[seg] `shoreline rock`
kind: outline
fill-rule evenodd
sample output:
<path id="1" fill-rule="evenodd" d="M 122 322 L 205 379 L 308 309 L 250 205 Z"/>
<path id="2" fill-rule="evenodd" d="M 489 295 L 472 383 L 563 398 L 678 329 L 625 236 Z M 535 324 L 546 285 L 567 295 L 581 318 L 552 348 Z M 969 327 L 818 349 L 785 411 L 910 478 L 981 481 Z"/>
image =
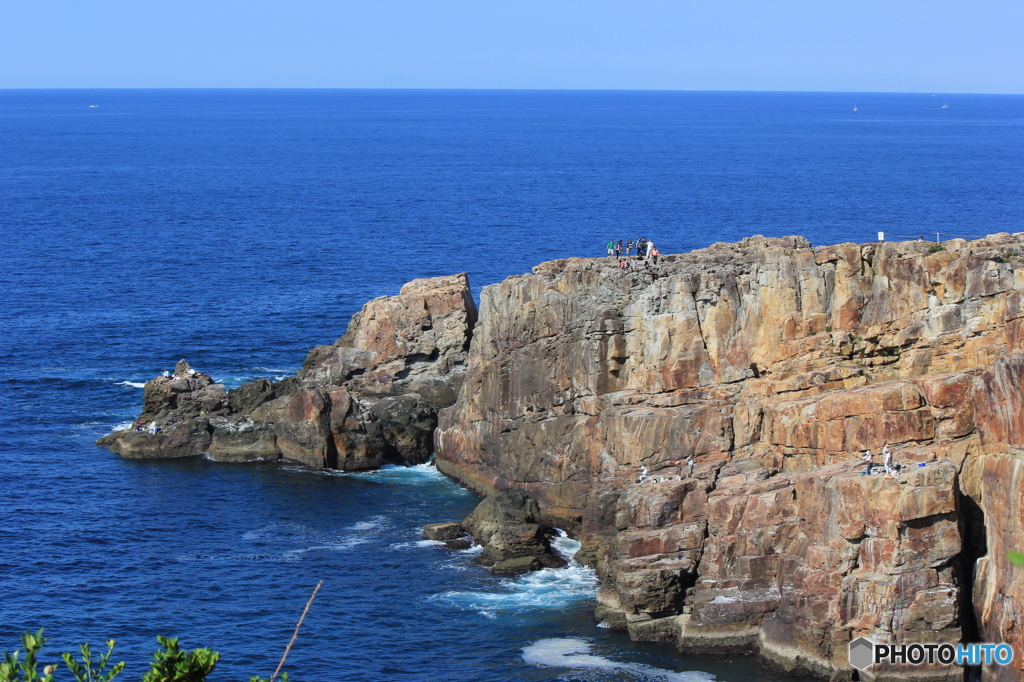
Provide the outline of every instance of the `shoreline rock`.
<path id="1" fill-rule="evenodd" d="M 367 302 L 338 343 L 313 349 L 297 376 L 276 383 L 260 380 L 229 391 L 188 367 L 147 384 L 143 417 L 161 431 L 120 431 L 98 441 L 126 458 L 206 455 L 224 461 L 280 459 L 350 470 L 374 468 L 384 461 L 424 462 L 433 444 L 436 468 L 485 498 L 460 527 L 486 546 L 480 558 L 497 572 L 535 570 L 550 560 L 550 527 L 566 528 L 583 543 L 575 559 L 596 569 L 600 582 L 595 616 L 639 641 L 663 641 L 689 652 L 753 652 L 779 670 L 831 679 L 963 680 L 961 668 L 890 666 L 855 673 L 847 659 L 847 643 L 862 635 L 880 643 L 1005 641 L 1024 652 L 1024 584 L 1006 554 L 1024 546 L 1024 294 L 1024 233 L 947 241 L 938 252 L 927 242 L 844 244 L 813 248 L 802 237 L 756 238 L 663 257 L 651 267 L 620 270 L 613 259 L 563 259 L 482 289 L 478 319 L 465 276 L 412 281 L 398 295 Z M 889 445 L 902 469 L 893 475 L 864 476 L 859 453 Z M 984 682 L 1024 678 L 1024 659 L 983 669 Z"/>
<path id="2" fill-rule="evenodd" d="M 547 568 L 564 568 L 569 564 L 553 551 L 550 542 L 556 533 L 555 529 L 540 523 L 540 508 L 532 497 L 521 491 L 495 491 L 483 499 L 462 522 L 437 523 L 424 526 L 423 538 L 444 542 L 448 549 L 466 549 L 474 543 L 484 548 L 474 562 L 490 568 L 492 573 L 500 575 L 515 575 Z M 468 540 L 467 535 L 472 538 L 472 543 Z"/>
<path id="3" fill-rule="evenodd" d="M 206 374 L 196 372 L 182 359 L 172 377 L 157 377 L 144 386 L 143 412 L 134 428 L 107 434 L 96 443 L 126 458 L 165 458 L 203 455 L 225 463 L 284 459 L 312 466 L 354 471 L 376 469 L 386 461 L 411 464 L 424 463 L 431 457 L 438 409 L 453 404 L 464 380 L 468 350 L 477 313 L 466 274 L 415 280 L 403 286 L 399 295 L 370 300 L 353 318 L 345 334 L 334 345 L 312 348 L 296 376 L 276 382 L 261 378 L 228 391 Z"/>
<path id="4" fill-rule="evenodd" d="M 596 616 L 640 641 L 668 641 L 684 652 L 754 652 L 777 668 L 832 679 L 963 679 L 962 668 L 895 666 L 854 673 L 847 660 L 847 643 L 862 635 L 879 642 L 1006 641 L 1024 652 L 1020 623 L 1024 589 L 1005 553 L 1024 544 L 1019 517 L 1024 478 L 1024 238 L 1023 234 L 946 241 L 937 253 L 929 243 L 843 244 L 813 248 L 802 238 L 752 238 L 661 258 L 652 268 L 619 270 L 614 259 L 566 259 L 540 264 L 530 273 L 484 287 L 465 385 L 455 406 L 441 410 L 435 444 L 437 468 L 479 494 L 514 488 L 534 496 L 544 517 L 580 530 L 580 561 L 596 567 L 601 581 Z M 870 448 L 881 470 L 880 449 L 888 443 L 902 469 L 896 476 L 863 476 L 859 454 Z M 1024 674 L 1019 659 L 1007 668 L 985 668 L 984 680 L 1019 680 Z M 674 464 L 690 456 L 695 466 Z"/>

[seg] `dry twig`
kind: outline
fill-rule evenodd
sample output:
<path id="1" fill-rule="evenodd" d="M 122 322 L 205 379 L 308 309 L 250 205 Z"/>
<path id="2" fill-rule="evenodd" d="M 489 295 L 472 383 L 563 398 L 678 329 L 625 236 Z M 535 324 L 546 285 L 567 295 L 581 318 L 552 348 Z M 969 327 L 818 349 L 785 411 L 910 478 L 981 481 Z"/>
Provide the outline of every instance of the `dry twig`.
<path id="1" fill-rule="evenodd" d="M 318 582 L 304 608 L 291 639 L 285 650 L 280 662 L 270 679 L 270 682 L 274 682 L 275 679 L 280 672 L 286 660 L 292 646 L 296 640 L 301 626 L 317 593 L 321 586 L 323 581 Z"/>

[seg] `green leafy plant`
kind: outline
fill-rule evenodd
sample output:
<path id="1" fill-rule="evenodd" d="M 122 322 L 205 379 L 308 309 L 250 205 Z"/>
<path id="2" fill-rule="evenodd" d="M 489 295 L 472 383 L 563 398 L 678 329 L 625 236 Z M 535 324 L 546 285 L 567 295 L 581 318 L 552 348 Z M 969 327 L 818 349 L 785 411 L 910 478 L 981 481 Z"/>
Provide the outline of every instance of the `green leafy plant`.
<path id="1" fill-rule="evenodd" d="M 929 248 L 929 252 L 932 253 L 936 253 L 944 250 L 944 248 L 941 244 L 935 243 L 936 244 L 932 244 Z"/>
<path id="2" fill-rule="evenodd" d="M 183 650 L 179 647 L 178 639 L 159 636 L 156 638 L 163 649 L 154 652 L 149 671 L 143 675 L 141 682 L 203 682 L 214 669 L 220 657 L 219 653 L 210 649 Z"/>
<path id="3" fill-rule="evenodd" d="M 272 682 L 271 678 L 263 678 L 258 676 L 254 676 L 250 678 L 249 682 Z M 282 682 L 289 682 L 289 677 L 287 672 L 284 672 L 279 679 Z"/>
<path id="4" fill-rule="evenodd" d="M 93 658 L 89 643 L 80 645 L 81 661 L 77 661 L 71 653 L 66 652 L 61 655 L 66 665 L 74 676 L 77 682 L 109 682 L 124 670 L 126 663 L 121 662 L 108 669 L 109 660 L 112 654 L 115 644 L 115 640 L 107 640 L 107 652 Z"/>
<path id="5" fill-rule="evenodd" d="M 37 673 L 38 660 L 37 656 L 47 638 L 43 638 L 44 629 L 39 629 L 34 635 L 27 632 L 22 635 L 22 642 L 25 652 L 24 659 L 20 658 L 20 653 L 17 649 L 13 654 L 4 652 L 4 661 L 0 664 L 0 682 L 52 682 L 55 665 L 45 665 L 42 676 Z"/>
<path id="6" fill-rule="evenodd" d="M 1020 567 L 1024 567 L 1024 554 L 1014 550 L 1008 550 L 1008 560 L 1012 565 Z"/>

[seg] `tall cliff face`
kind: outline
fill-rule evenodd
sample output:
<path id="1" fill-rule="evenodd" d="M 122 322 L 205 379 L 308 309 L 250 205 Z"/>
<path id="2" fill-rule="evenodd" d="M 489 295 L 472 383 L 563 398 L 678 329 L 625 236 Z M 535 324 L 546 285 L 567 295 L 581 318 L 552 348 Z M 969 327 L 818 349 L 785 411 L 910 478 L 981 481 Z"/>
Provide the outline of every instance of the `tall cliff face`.
<path id="1" fill-rule="evenodd" d="M 296 376 L 274 383 L 262 378 L 229 391 L 181 361 L 172 377 L 157 377 L 145 385 L 143 413 L 137 421 L 142 427 L 113 432 L 97 442 L 127 458 L 155 458 L 205 455 L 218 461 L 289 460 L 313 466 L 350 470 L 375 469 L 387 460 L 417 463 L 430 459 L 438 408 L 453 405 L 465 375 L 469 345 L 477 313 L 466 274 L 409 281 L 396 296 L 374 298 L 354 316 L 345 335 L 332 345 L 313 348 Z"/>
<path id="2" fill-rule="evenodd" d="M 878 642 L 1008 641 L 1024 652 L 1019 625 L 1024 589 L 1006 550 L 1023 547 L 1024 451 L 1024 235 L 999 235 L 976 241 L 951 240 L 935 253 L 928 242 L 810 247 L 802 238 L 755 238 L 661 259 L 657 265 L 620 270 L 612 260 L 557 260 L 483 290 L 465 384 L 455 406 L 442 410 L 435 442 L 438 467 L 480 491 L 513 488 L 531 491 L 544 513 L 580 531 L 582 559 L 594 562 L 602 579 L 598 616 L 642 639 L 670 640 L 686 651 L 754 647 L 781 667 L 848 678 L 847 643 L 862 634 Z M 903 469 L 893 476 L 863 476 L 859 453 L 888 444 Z M 956 679 L 962 670 L 929 667 L 889 669 L 892 675 Z M 991 679 L 1020 679 L 1019 663 L 985 671 Z M 862 674 L 866 680 L 886 673 L 877 666 Z M 692 455 L 694 467 L 674 463 Z"/>

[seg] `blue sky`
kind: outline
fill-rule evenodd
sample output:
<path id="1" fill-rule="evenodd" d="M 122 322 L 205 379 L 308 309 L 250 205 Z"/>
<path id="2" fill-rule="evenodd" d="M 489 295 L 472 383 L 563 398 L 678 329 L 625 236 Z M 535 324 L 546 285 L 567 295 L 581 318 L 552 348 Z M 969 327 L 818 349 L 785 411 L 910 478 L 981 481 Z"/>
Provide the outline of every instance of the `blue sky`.
<path id="1" fill-rule="evenodd" d="M 1024 93 L 1024 0 L 857 0 L 720 0 L 690 1 L 524 0 L 174 0 L 0 0 L 0 88 L 186 87 L 680 89 Z"/>

